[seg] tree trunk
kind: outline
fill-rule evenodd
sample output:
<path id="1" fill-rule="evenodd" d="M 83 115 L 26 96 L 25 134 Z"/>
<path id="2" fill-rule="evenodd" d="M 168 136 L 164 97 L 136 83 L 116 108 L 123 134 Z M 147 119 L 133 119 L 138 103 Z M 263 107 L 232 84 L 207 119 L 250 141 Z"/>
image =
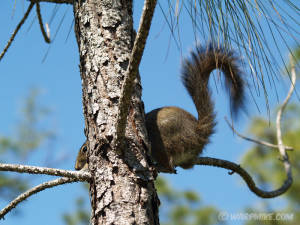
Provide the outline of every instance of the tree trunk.
<path id="1" fill-rule="evenodd" d="M 92 208 L 91 221 L 92 225 L 105 224 L 159 224 L 158 213 L 159 202 L 154 185 L 155 173 L 149 162 L 146 152 L 149 145 L 146 138 L 143 104 L 141 100 L 141 90 L 140 77 L 136 79 L 130 105 L 129 114 L 127 118 L 126 136 L 122 148 L 116 150 L 114 145 L 118 107 L 124 76 L 127 68 L 134 39 L 132 12 L 132 0 L 79 0 L 74 2 L 75 30 L 80 56 L 80 72 L 82 81 L 83 101 L 83 106 L 85 118 L 85 133 L 89 142 L 88 149 L 88 155 L 89 169 L 94 179 L 90 184 L 90 196 Z"/>

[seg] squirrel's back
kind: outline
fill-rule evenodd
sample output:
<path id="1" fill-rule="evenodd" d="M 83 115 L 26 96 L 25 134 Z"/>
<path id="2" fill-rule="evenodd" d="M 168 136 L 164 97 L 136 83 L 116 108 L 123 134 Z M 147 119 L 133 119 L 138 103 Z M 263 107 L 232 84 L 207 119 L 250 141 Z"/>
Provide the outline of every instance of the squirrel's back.
<path id="1" fill-rule="evenodd" d="M 176 107 L 165 107 L 154 110 L 146 114 L 146 125 L 152 148 L 152 156 L 157 163 L 158 170 L 162 172 L 175 172 L 174 168 L 177 166 L 187 169 L 193 167 L 197 158 L 205 146 L 209 142 L 209 138 L 214 132 L 215 123 L 214 104 L 211 99 L 211 94 L 208 86 L 208 82 L 211 72 L 215 69 L 219 69 L 224 73 L 226 87 L 229 89 L 231 101 L 231 109 L 234 114 L 243 106 L 244 96 L 244 82 L 238 64 L 238 60 L 232 52 L 212 44 L 207 47 L 203 47 L 197 46 L 195 50 L 191 54 L 190 58 L 183 61 L 182 70 L 182 81 L 193 101 L 196 107 L 198 114 L 198 119 L 183 109 Z"/>

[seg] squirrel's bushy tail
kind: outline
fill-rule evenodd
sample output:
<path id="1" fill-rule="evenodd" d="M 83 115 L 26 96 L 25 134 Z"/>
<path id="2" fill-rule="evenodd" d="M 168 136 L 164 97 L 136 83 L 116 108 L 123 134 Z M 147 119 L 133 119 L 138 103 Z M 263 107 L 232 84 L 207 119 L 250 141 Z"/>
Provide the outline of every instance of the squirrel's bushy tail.
<path id="1" fill-rule="evenodd" d="M 238 65 L 239 60 L 232 51 L 230 51 L 213 43 L 212 43 L 206 47 L 197 46 L 195 50 L 191 54 L 190 59 L 184 60 L 182 67 L 182 79 L 183 83 L 193 100 L 198 112 L 198 120 L 209 117 L 213 124 L 214 114 L 213 104 L 210 98 L 210 92 L 208 85 L 209 76 L 214 69 L 220 69 L 225 76 L 225 81 L 226 87 L 229 91 L 231 106 L 231 110 L 234 116 L 243 105 L 244 99 L 244 81 L 241 75 L 242 73 Z"/>

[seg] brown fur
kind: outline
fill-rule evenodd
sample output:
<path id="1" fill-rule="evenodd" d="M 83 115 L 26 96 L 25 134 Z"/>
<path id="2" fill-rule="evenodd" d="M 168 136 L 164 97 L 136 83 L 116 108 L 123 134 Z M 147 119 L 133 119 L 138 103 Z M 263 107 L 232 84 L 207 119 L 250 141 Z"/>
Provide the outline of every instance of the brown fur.
<path id="1" fill-rule="evenodd" d="M 198 114 L 198 120 L 188 112 L 178 107 L 165 107 L 156 109 L 146 114 L 146 126 L 152 148 L 151 155 L 155 162 L 159 172 L 174 173 L 177 166 L 188 169 L 193 167 L 197 158 L 202 152 L 204 147 L 209 141 L 209 137 L 214 133 L 215 121 L 214 106 L 208 85 L 209 76 L 212 71 L 217 68 L 221 70 L 225 76 L 225 83 L 231 98 L 231 109 L 234 114 L 243 106 L 244 96 L 244 82 L 237 64 L 237 58 L 229 51 L 211 44 L 205 48 L 197 47 L 195 51 L 191 53 L 191 58 L 184 61 L 182 68 L 182 81 L 193 101 L 196 107 Z M 84 165 L 84 157 L 78 156 L 81 161 L 76 163 L 75 169 L 81 169 Z M 82 155 L 81 149 L 78 153 Z"/>
<path id="2" fill-rule="evenodd" d="M 87 162 L 87 142 L 84 142 L 84 143 L 81 147 L 78 153 L 75 164 L 75 169 L 77 170 L 86 169 L 88 165 Z"/>
<path id="3" fill-rule="evenodd" d="M 210 74 L 216 67 L 224 72 L 226 85 L 229 89 L 230 95 L 232 101 L 231 108 L 233 113 L 236 113 L 243 104 L 244 96 L 244 82 L 237 64 L 237 58 L 229 51 L 211 44 L 205 48 L 197 47 L 195 51 L 191 53 L 191 58 L 184 61 L 182 68 L 182 80 L 184 85 L 192 98 L 198 113 L 198 120 L 189 113 L 182 109 L 177 107 L 165 107 L 154 110 L 146 114 L 146 125 L 152 148 L 152 156 L 157 163 L 157 169 L 161 172 L 174 173 L 177 166 L 188 169 L 193 167 L 197 158 L 202 152 L 204 147 L 209 141 L 209 137 L 213 134 L 215 125 L 214 105 L 211 100 L 210 93 L 208 86 L 208 82 Z"/>

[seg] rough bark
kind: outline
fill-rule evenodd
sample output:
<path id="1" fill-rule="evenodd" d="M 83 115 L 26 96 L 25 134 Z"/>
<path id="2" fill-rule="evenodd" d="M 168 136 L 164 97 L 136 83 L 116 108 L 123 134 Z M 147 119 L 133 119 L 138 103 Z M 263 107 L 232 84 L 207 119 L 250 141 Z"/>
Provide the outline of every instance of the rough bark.
<path id="1" fill-rule="evenodd" d="M 127 121 L 126 135 L 122 149 L 114 149 L 113 143 L 115 139 L 117 116 L 121 89 L 133 44 L 132 1 L 126 0 L 87 0 L 85 1 L 78 1 L 74 4 L 75 30 L 80 56 L 80 70 L 82 82 L 83 102 L 86 128 L 85 132 L 89 142 L 88 153 L 89 169 L 92 175 L 92 180 L 90 184 L 90 196 L 92 208 L 91 224 L 158 224 L 158 209 L 159 201 L 156 194 L 154 184 L 154 169 L 148 164 L 147 149 L 148 144 L 146 135 L 143 104 L 141 100 L 141 86 L 139 78 L 136 78 Z"/>

